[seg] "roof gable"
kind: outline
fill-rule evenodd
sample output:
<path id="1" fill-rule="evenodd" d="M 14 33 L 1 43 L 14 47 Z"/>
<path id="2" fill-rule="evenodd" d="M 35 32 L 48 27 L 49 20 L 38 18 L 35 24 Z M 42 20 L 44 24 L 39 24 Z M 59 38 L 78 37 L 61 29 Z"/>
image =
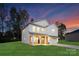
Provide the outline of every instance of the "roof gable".
<path id="1" fill-rule="evenodd" d="M 43 27 L 45 27 L 49 25 L 47 20 L 41 20 L 39 21 L 33 22 L 32 24 Z"/>

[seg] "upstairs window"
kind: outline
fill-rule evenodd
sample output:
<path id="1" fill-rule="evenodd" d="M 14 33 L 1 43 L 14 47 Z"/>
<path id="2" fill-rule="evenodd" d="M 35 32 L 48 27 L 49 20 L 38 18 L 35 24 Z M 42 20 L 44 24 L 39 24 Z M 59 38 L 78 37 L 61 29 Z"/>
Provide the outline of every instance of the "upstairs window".
<path id="1" fill-rule="evenodd" d="M 35 32 L 36 27 L 34 25 L 33 28 L 33 32 Z"/>

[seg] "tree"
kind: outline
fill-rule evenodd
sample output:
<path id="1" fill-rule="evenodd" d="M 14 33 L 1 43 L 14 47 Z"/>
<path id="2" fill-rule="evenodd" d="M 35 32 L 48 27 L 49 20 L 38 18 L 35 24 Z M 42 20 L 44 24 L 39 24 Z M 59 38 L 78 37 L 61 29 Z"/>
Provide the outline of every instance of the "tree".
<path id="1" fill-rule="evenodd" d="M 10 23 L 12 27 L 10 28 L 14 28 L 12 30 L 13 37 L 15 40 L 16 36 L 15 34 L 17 29 L 15 28 L 17 27 L 16 24 L 17 18 L 16 20 L 17 15 L 17 11 L 15 7 L 12 7 L 10 10 L 11 23 Z"/>
<path id="2" fill-rule="evenodd" d="M 12 28 L 10 18 L 8 15 L 5 17 L 5 22 L 4 20 L 5 24 L 5 28 L 6 32 L 5 33 L 5 42 L 10 41 L 11 41 L 13 37 L 12 32 Z M 6 41 L 6 39 L 7 39 L 7 40 Z"/>
<path id="3" fill-rule="evenodd" d="M 28 23 L 29 16 L 28 12 L 24 9 L 24 10 L 17 11 L 15 7 L 12 7 L 10 11 L 11 20 L 12 20 L 13 31 L 14 37 L 18 38 L 16 39 L 21 39 L 21 25 L 26 26 L 27 21 Z"/>
<path id="4" fill-rule="evenodd" d="M 27 10 L 24 9 L 19 11 L 20 17 L 21 21 L 20 19 L 20 24 L 21 28 L 27 27 L 25 26 L 28 24 L 29 20 L 29 12 L 28 14 Z"/>
<path id="5" fill-rule="evenodd" d="M 4 4 L 1 3 L 0 6 L 0 31 L 1 29 L 0 33 L 1 32 L 0 36 L 1 34 L 0 39 L 3 39 L 4 32 L 4 28 L 3 24 L 5 15 L 3 14 L 5 14 L 4 11 Z"/>
<path id="6" fill-rule="evenodd" d="M 19 11 L 19 15 L 18 16 L 19 16 L 19 18 L 17 18 L 19 20 L 19 29 L 21 30 L 19 32 L 21 34 L 21 31 L 22 29 L 25 28 L 28 23 L 29 20 L 29 13 L 27 12 L 27 10 L 24 9 Z M 19 35 L 20 37 L 21 35 Z M 21 18 L 19 19 L 19 18 Z"/>
<path id="7" fill-rule="evenodd" d="M 64 40 L 65 38 L 65 34 L 66 28 L 65 24 L 57 22 L 56 23 L 56 24 L 58 28 L 58 33 L 59 39 Z"/>

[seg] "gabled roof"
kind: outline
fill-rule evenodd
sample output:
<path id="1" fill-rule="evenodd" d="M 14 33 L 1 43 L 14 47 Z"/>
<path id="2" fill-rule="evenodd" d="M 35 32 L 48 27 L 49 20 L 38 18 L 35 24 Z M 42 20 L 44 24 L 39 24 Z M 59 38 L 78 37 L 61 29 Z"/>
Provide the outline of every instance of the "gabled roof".
<path id="1" fill-rule="evenodd" d="M 65 33 L 67 34 L 78 33 L 79 33 L 79 29 L 75 30 L 71 32 Z"/>
<path id="2" fill-rule="evenodd" d="M 79 28 L 71 28 L 67 29 L 68 30 L 64 33 L 71 33 L 77 31 L 75 30 L 79 30 Z"/>
<path id="3" fill-rule="evenodd" d="M 40 20 L 35 20 L 31 22 L 28 22 L 24 28 L 21 29 L 23 30 L 24 29 L 30 24 L 41 27 L 45 28 L 46 27 L 50 26 L 47 20 L 43 19 L 45 20 L 42 20 L 38 19 Z"/>
<path id="4" fill-rule="evenodd" d="M 47 27 L 49 24 L 47 20 L 38 20 L 40 21 L 35 21 L 31 23 L 31 24 L 42 27 Z"/>

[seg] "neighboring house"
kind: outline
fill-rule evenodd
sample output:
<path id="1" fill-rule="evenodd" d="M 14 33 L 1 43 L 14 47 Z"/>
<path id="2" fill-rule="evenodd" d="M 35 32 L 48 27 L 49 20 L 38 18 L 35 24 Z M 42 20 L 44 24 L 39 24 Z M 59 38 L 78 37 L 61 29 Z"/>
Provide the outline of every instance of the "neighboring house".
<path id="1" fill-rule="evenodd" d="M 56 44 L 58 43 L 58 29 L 55 24 L 49 25 L 47 21 L 48 20 L 42 20 L 38 21 L 35 21 L 27 25 L 28 26 L 24 28 L 22 32 L 22 42 L 25 43 L 32 45 L 48 45 L 51 44 L 49 45 Z"/>
<path id="2" fill-rule="evenodd" d="M 67 32 L 65 36 L 65 40 L 72 41 L 79 41 L 79 29 L 76 30 Z"/>

